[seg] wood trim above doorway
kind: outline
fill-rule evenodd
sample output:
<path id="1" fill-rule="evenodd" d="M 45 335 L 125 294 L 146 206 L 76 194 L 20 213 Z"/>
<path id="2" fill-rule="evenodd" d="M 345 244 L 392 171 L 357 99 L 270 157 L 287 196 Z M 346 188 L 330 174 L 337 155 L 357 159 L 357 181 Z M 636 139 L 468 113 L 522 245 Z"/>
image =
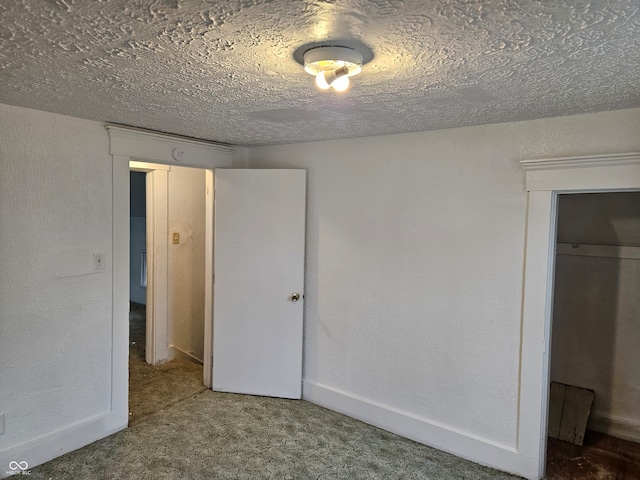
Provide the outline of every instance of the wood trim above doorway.
<path id="1" fill-rule="evenodd" d="M 567 168 L 595 167 L 604 166 L 633 165 L 640 164 L 640 153 L 618 153 L 620 154 L 580 156 L 525 160 L 520 161 L 521 168 L 526 171 L 541 170 L 547 170 Z"/>
<path id="2" fill-rule="evenodd" d="M 534 160 L 524 160 L 520 162 L 522 168 L 525 172 L 526 191 L 577 190 L 593 189 L 598 190 L 606 189 L 617 190 L 634 187 L 637 182 L 635 175 L 640 165 L 640 153 L 621 153 L 608 155 L 579 156 L 560 158 L 554 158 Z M 593 185 L 588 188 L 584 185 Z"/>

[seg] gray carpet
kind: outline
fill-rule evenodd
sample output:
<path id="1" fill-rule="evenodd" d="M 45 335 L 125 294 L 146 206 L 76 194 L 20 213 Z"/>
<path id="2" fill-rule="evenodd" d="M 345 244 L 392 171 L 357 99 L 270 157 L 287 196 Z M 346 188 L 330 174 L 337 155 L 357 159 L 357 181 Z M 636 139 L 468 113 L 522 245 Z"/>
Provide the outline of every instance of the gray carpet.
<path id="1" fill-rule="evenodd" d="M 144 307 L 132 305 L 130 340 L 130 425 L 128 429 L 31 470 L 31 478 L 51 480 L 74 479 L 324 479 L 512 479 L 517 478 L 424 446 L 307 402 L 211 392 L 202 386 L 202 367 L 183 360 L 177 360 L 156 367 L 144 364 Z"/>
<path id="2" fill-rule="evenodd" d="M 130 317 L 129 374 L 129 425 L 132 426 L 146 417 L 171 405 L 206 390 L 203 381 L 203 367 L 187 360 L 178 359 L 156 366 L 149 365 L 145 361 L 145 309 L 144 305 L 131 304 Z"/>
<path id="3" fill-rule="evenodd" d="M 154 414 L 126 430 L 33 469 L 32 479 L 259 479 L 265 478 L 288 479 L 511 479 L 516 478 L 424 446 L 307 402 L 220 393 L 205 391 Z"/>

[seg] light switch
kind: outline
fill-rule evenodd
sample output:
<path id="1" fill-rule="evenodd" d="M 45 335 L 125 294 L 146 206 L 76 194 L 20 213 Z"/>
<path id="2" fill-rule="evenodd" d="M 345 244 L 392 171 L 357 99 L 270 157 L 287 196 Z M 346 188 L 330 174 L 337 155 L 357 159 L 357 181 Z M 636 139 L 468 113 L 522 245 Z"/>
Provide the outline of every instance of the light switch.
<path id="1" fill-rule="evenodd" d="M 173 232 L 172 237 L 172 243 L 175 244 L 179 244 L 180 242 L 180 236 L 179 232 Z"/>
<path id="2" fill-rule="evenodd" d="M 105 257 L 104 252 L 93 252 L 93 258 L 94 270 L 104 270 L 105 268 Z"/>
<path id="3" fill-rule="evenodd" d="M 0 413 L 0 434 L 4 434 L 5 430 L 5 415 L 4 413 Z"/>

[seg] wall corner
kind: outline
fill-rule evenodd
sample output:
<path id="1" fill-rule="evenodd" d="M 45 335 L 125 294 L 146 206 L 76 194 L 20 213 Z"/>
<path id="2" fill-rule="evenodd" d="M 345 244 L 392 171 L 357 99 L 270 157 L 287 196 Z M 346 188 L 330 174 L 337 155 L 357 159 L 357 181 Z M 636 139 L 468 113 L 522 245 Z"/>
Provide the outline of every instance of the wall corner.
<path id="1" fill-rule="evenodd" d="M 232 168 L 249 168 L 249 148 L 245 147 L 236 147 L 233 155 L 232 162 Z"/>

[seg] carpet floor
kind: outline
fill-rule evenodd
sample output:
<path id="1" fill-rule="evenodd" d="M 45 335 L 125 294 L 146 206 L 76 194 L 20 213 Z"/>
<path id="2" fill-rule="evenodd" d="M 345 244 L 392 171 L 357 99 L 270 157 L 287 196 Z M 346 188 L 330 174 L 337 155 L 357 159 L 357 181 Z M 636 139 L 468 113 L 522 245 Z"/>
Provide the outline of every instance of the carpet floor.
<path id="1" fill-rule="evenodd" d="M 144 305 L 131 304 L 130 315 L 129 379 L 129 427 L 134 425 L 149 415 L 206 390 L 203 381 L 203 366 L 183 359 L 176 359 L 157 366 L 150 365 L 145 362 L 145 309 Z"/>
<path id="2" fill-rule="evenodd" d="M 484 479 L 512 479 L 516 477 L 487 468 L 414 442 L 304 401 L 289 400 L 219 393 L 207 390 L 150 415 L 130 428 L 31 470 L 33 479 L 297 479 Z"/>
<path id="3" fill-rule="evenodd" d="M 515 477 L 422 445 L 340 414 L 304 401 L 220 393 L 205 389 L 202 382 L 202 366 L 178 359 L 156 367 L 144 363 L 144 307 L 133 305 L 131 311 L 130 352 L 130 427 L 125 430 L 30 470 L 31 478 L 40 480 L 87 479 L 95 480 L 124 479 L 408 479 L 453 480 L 511 479 Z"/>

